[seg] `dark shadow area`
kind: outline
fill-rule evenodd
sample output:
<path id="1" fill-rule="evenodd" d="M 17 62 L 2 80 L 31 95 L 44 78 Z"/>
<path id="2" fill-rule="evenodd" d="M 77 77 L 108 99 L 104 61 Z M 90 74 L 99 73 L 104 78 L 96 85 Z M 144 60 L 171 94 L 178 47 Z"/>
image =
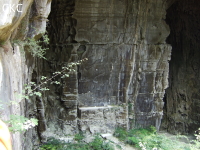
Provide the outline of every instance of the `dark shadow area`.
<path id="1" fill-rule="evenodd" d="M 167 39 L 167 43 L 172 44 L 172 54 L 170 63 L 169 80 L 169 87 L 166 91 L 164 111 L 164 116 L 162 124 L 162 129 L 166 129 L 172 133 L 192 133 L 200 127 L 200 0 L 179 0 L 172 5 L 167 11 L 166 21 L 170 28 L 171 33 Z"/>

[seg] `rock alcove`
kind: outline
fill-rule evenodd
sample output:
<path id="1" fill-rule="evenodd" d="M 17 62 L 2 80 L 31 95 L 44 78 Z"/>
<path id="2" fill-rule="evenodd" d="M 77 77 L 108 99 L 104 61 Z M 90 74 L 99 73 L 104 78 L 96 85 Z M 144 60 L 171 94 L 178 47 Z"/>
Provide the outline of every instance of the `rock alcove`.
<path id="1" fill-rule="evenodd" d="M 199 116 L 200 110 L 200 93 L 199 95 L 200 87 L 200 50 L 199 51 L 200 46 L 199 42 L 200 38 L 200 26 L 199 22 L 200 18 L 200 2 L 193 0 L 182 0 L 176 2 L 168 8 L 166 17 L 166 21 L 170 28 L 170 34 L 166 42 L 172 45 L 172 53 L 171 60 L 169 63 L 169 87 L 166 91 L 166 95 L 165 100 L 166 104 L 164 108 L 165 116 L 163 122 L 163 124 L 167 130 L 173 133 L 192 133 L 199 128 L 200 120 Z"/>

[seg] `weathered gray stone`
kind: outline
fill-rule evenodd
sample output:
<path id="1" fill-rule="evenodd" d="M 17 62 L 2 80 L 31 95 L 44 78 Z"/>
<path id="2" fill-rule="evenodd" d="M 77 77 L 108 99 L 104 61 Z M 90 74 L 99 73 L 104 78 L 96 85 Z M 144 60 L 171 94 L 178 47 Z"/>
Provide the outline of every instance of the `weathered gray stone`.
<path id="1" fill-rule="evenodd" d="M 172 131 L 185 132 L 191 131 L 198 127 L 199 111 L 199 86 L 198 82 L 199 72 L 198 31 L 198 16 L 199 10 L 194 4 L 195 0 L 182 0 L 162 0 L 158 1 L 152 0 L 128 0 L 124 1 L 118 0 L 54 0 L 52 6 L 48 24 L 46 24 L 48 13 L 50 12 L 51 1 L 47 0 L 40 1 L 36 0 L 34 2 L 30 1 L 23 1 L 23 14 L 15 13 L 10 13 L 10 18 L 5 22 L 0 21 L 0 40 L 6 42 L 1 49 L 0 71 L 1 93 L 0 97 L 6 102 L 13 100 L 20 104 L 12 106 L 12 110 L 2 116 L 7 120 L 9 113 L 24 114 L 29 117 L 37 116 L 39 123 L 37 129 L 32 129 L 25 133 L 25 139 L 23 142 L 19 134 L 13 134 L 15 149 L 30 149 L 30 147 L 37 147 L 40 142 L 44 142 L 50 137 L 65 139 L 67 134 L 75 134 L 81 131 L 91 134 L 98 132 L 104 133 L 113 132 L 115 127 L 120 126 L 128 129 L 138 127 L 145 127 L 151 125 L 155 125 L 159 130 L 163 113 L 163 105 L 165 112 L 163 126 Z M 89 61 L 84 61 L 81 65 L 73 66 L 76 72 L 70 73 L 69 78 L 63 79 L 57 76 L 54 80 L 58 80 L 62 85 L 47 85 L 51 91 L 44 92 L 42 98 L 35 97 L 29 100 L 21 101 L 14 98 L 14 92 L 22 92 L 22 85 L 31 80 L 31 74 L 34 82 L 41 83 L 40 78 L 42 75 L 50 77 L 57 71 L 61 71 L 63 67 L 70 63 L 78 61 L 87 57 Z M 35 37 L 35 39 L 41 38 L 41 32 L 45 31 L 46 25 L 50 40 L 49 49 L 46 55 L 47 60 L 35 59 L 27 52 L 25 56 L 26 59 L 21 59 L 22 57 L 19 52 L 19 48 L 17 44 L 11 45 L 8 39 L 15 40 L 22 40 L 27 37 Z M 168 86 L 168 77 L 170 80 L 170 87 L 165 98 L 165 90 Z M 167 18 L 170 27 L 165 23 L 166 15 L 166 11 L 169 7 Z M 171 58 L 171 47 L 169 44 L 172 44 L 172 60 L 169 67 L 169 62 Z M 165 41 L 171 30 L 171 34 L 168 39 L 168 44 Z M 1 15 L 5 17 L 5 12 L 0 11 Z M 168 76 L 170 66 L 170 78 Z M 17 4 L 19 1 L 12 2 Z M 187 22 L 193 22 L 191 25 Z M 177 15 L 173 15 L 176 11 Z"/>
<path id="2" fill-rule="evenodd" d="M 39 72 L 44 72 L 43 75 L 51 76 L 50 74 L 61 69 L 62 65 L 67 64 L 72 57 L 72 53 L 76 55 L 73 61 L 81 60 L 88 57 L 88 61 L 84 62 L 76 68 L 78 74 L 70 75 L 69 79 L 61 80 L 63 86 L 52 86 L 47 98 L 49 102 L 45 102 L 44 109 L 46 113 L 47 129 L 44 133 L 50 134 L 50 132 L 55 133 L 49 126 L 53 122 L 62 129 L 62 123 L 58 123 L 55 116 L 59 115 L 59 120 L 64 122 L 71 121 L 76 122 L 74 128 L 92 133 L 113 131 L 114 127 L 118 126 L 122 126 L 126 128 L 132 128 L 138 126 L 142 126 L 155 125 L 159 128 L 162 115 L 162 110 L 163 104 L 162 100 L 164 91 L 168 85 L 167 79 L 168 77 L 168 62 L 170 59 L 171 47 L 164 42 L 169 33 L 169 28 L 163 20 L 165 17 L 165 6 L 162 2 L 156 3 L 153 1 L 128 1 L 124 2 L 116 0 L 112 1 L 101 0 L 99 1 L 85 1 L 79 0 L 62 2 L 58 0 L 53 2 L 49 24 L 48 31 L 51 42 L 49 51 L 46 56 L 49 62 L 39 61 L 38 64 L 42 63 L 45 67 L 45 73 L 41 67 Z M 53 113 L 54 117 L 46 111 L 52 109 L 48 103 L 53 103 L 55 108 L 63 108 Z M 117 110 L 114 114 L 106 107 L 110 105 L 114 105 L 118 106 Z M 101 122 L 106 130 L 102 130 L 98 123 L 90 124 L 95 119 Z M 50 102 L 56 100 L 49 98 L 57 96 L 56 102 Z M 86 111 L 81 108 L 88 108 L 95 107 Z M 66 129 L 66 133 L 74 133 Z M 55 134 L 61 134 L 61 130 Z M 73 115 L 68 114 L 73 111 Z M 103 109 L 95 109 L 101 107 Z M 78 115 L 78 121 L 76 115 Z M 120 106 L 121 104 L 125 107 Z"/>
<path id="3" fill-rule="evenodd" d="M 127 117 L 126 110 L 126 105 L 125 107 L 121 106 L 102 106 L 100 107 L 79 107 L 78 123 L 79 127 L 80 130 L 85 133 L 89 133 L 93 134 L 98 133 L 113 133 L 114 129 L 118 126 L 125 127 L 127 126 L 127 120 L 126 115 Z"/>
<path id="4" fill-rule="evenodd" d="M 4 0 L 0 2 L 0 35 L 0 46 L 1 44 L 0 52 L 0 62 L 1 66 L 0 77 L 1 78 L 0 97 L 4 105 L 4 109 L 1 114 L 1 120 L 8 120 L 10 115 L 11 114 L 20 115 L 24 115 L 27 117 L 33 117 L 37 116 L 37 107 L 35 101 L 31 100 L 26 100 L 22 99 L 17 95 L 21 95 L 25 84 L 31 81 L 32 72 L 34 67 L 34 63 L 33 58 L 29 54 L 21 53 L 20 46 L 15 43 L 11 43 L 13 39 L 18 40 L 22 40 L 26 37 L 28 32 L 31 32 L 31 38 L 41 33 L 41 30 L 39 30 L 34 33 L 31 30 L 31 28 L 37 27 L 33 25 L 29 29 L 30 22 L 29 22 L 31 7 L 32 3 L 34 5 L 37 1 L 34 2 L 32 0 L 26 1 L 18 1 L 20 0 L 12 1 L 6 1 Z M 12 137 L 13 149 L 19 150 L 32 148 L 34 144 L 39 144 L 39 138 L 35 129 L 30 129 L 29 131 L 23 134 L 19 133 L 12 133 Z M 41 17 L 46 19 L 50 10 L 50 1 L 38 1 L 41 4 L 43 4 L 43 11 L 47 13 L 37 15 L 37 19 L 32 20 L 36 20 Z M 41 25 L 41 24 L 37 26 L 38 30 L 40 27 L 44 29 L 47 25 Z M 39 109 L 39 114 L 44 114 L 44 110 Z M 40 9 L 37 5 L 36 8 Z M 34 18 L 34 15 L 30 16 Z"/>

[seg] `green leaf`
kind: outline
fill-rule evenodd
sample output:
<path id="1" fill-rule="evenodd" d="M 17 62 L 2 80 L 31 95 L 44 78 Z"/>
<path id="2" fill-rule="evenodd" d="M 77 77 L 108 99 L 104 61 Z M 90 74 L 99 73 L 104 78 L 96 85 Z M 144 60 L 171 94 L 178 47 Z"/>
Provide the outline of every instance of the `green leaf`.
<path id="1" fill-rule="evenodd" d="M 39 92 L 34 92 L 34 94 L 40 97 L 43 95 Z"/>

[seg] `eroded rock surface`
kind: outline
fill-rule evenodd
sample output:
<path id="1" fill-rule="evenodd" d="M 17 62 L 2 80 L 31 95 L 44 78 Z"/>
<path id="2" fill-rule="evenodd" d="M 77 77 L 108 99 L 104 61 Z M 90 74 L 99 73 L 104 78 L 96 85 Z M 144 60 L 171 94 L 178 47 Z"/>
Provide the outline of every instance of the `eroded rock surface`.
<path id="1" fill-rule="evenodd" d="M 149 1 L 128 1 L 124 2 L 116 0 L 114 1 L 104 1 L 104 0 L 87 3 L 84 1 L 78 0 L 75 4 L 75 9 L 73 17 L 77 19 L 76 33 L 75 42 L 84 43 L 85 50 L 80 58 L 88 57 L 88 61 L 84 65 L 80 65 L 79 72 L 81 74 L 78 85 L 79 101 L 83 106 L 101 106 L 125 104 L 127 105 L 126 112 L 127 128 L 131 128 L 137 126 L 147 126 L 151 124 L 156 125 L 158 129 L 160 120 L 162 117 L 162 112 L 164 91 L 168 84 L 168 62 L 170 59 L 171 47 L 164 42 L 169 33 L 169 28 L 163 20 L 165 17 L 164 7 L 161 2 Z"/>
<path id="2" fill-rule="evenodd" d="M 20 45 L 13 41 L 19 40 L 22 41 L 26 36 L 33 37 L 38 36 L 41 32 L 45 30 L 46 24 L 46 19 L 50 10 L 50 1 L 42 1 L 22 0 L 21 1 L 17 0 L 13 1 L 9 0 L 2 0 L 0 3 L 0 67 L 0 85 L 1 83 L 0 91 L 1 109 L 0 111 L 2 120 L 8 120 L 11 114 L 24 116 L 28 117 L 36 117 L 37 115 L 35 102 L 30 100 L 21 100 L 19 97 L 22 93 L 25 84 L 29 83 L 31 80 L 32 73 L 34 66 L 34 58 L 28 54 L 22 53 Z M 31 129 L 23 135 L 20 133 L 12 133 L 12 141 L 14 150 L 31 149 L 34 144 L 39 144 L 39 140 L 36 129 Z M 36 26 L 39 30 L 37 32 L 35 29 Z M 34 6 L 34 8 L 30 8 Z"/>
<path id="3" fill-rule="evenodd" d="M 52 2 L 51 13 L 49 17 L 49 21 L 46 25 L 47 17 L 50 11 L 51 1 L 47 0 L 40 1 L 37 0 L 33 1 L 19 1 L 23 3 L 23 13 L 10 13 L 0 12 L 2 16 L 10 18 L 0 22 L 0 40 L 6 42 L 2 43 L 0 67 L 1 97 L 5 102 L 13 100 L 20 104 L 11 107 L 3 117 L 8 118 L 9 113 L 24 114 L 28 117 L 37 117 L 39 121 L 38 127 L 30 130 L 23 135 L 26 137 L 22 142 L 21 134 L 13 135 L 14 141 L 15 149 L 30 149 L 30 147 L 38 146 L 40 142 L 44 142 L 50 137 L 66 139 L 66 135 L 71 135 L 82 131 L 89 134 L 93 134 L 97 132 L 106 133 L 112 133 L 115 127 L 120 126 L 128 129 L 138 127 L 145 127 L 151 125 L 155 125 L 159 130 L 163 113 L 163 107 L 165 102 L 165 127 L 172 131 L 188 132 L 190 128 L 196 128 L 198 124 L 199 113 L 199 97 L 198 93 L 199 89 L 198 74 L 199 55 L 198 48 L 198 35 L 196 31 L 198 28 L 199 10 L 194 0 L 190 1 L 167 0 L 114 0 L 110 1 L 106 0 L 55 0 Z M 43 93 L 42 97 L 35 97 L 29 100 L 20 101 L 14 98 L 14 94 L 22 92 L 23 84 L 32 81 L 39 83 L 41 82 L 40 77 L 43 76 L 51 77 L 55 71 L 61 71 L 63 66 L 79 61 L 86 58 L 89 60 L 83 61 L 80 65 L 74 66 L 75 72 L 71 72 L 69 78 L 64 78 L 56 77 L 54 80 L 62 83 L 59 85 L 46 84 L 50 91 Z M 44 32 L 46 26 L 50 40 L 49 49 L 46 55 L 47 60 L 35 59 L 27 52 L 23 60 L 17 43 L 11 45 L 10 41 L 19 40 L 23 40 L 27 37 L 33 37 L 37 39 L 41 37 L 41 32 Z M 166 99 L 163 101 L 165 90 L 168 86 L 169 62 L 171 58 L 171 48 L 170 43 L 173 47 L 172 60 L 170 64 L 170 87 L 167 91 Z M 169 26 L 165 22 L 167 9 L 168 9 L 167 22 Z M 165 42 L 171 30 L 168 40 L 169 45 Z M 18 0 L 12 4 L 19 4 Z"/>
<path id="4" fill-rule="evenodd" d="M 112 1 L 100 0 L 93 1 L 73 0 L 66 0 L 65 2 L 58 0 L 52 2 L 52 9 L 49 18 L 49 25 L 47 29 L 51 41 L 50 48 L 46 56 L 48 61 L 38 61 L 39 66 L 35 72 L 36 77 L 43 75 L 50 76 L 56 71 L 60 71 L 65 64 L 87 58 L 89 59 L 76 67 L 77 73 L 72 73 L 68 79 L 58 79 L 63 85 L 50 85 L 51 90 L 39 101 L 42 102 L 45 115 L 40 122 L 39 129 L 43 140 L 50 136 L 64 136 L 64 134 L 73 134 L 81 131 L 93 133 L 100 132 L 105 128 L 104 132 L 112 132 L 116 126 L 122 126 L 126 128 L 154 125 L 159 128 L 163 113 L 163 100 L 165 90 L 168 86 L 168 73 L 169 69 L 168 62 L 170 60 L 171 46 L 165 43 L 165 40 L 169 34 L 169 27 L 164 21 L 166 13 L 165 10 L 168 5 L 164 2 L 160 2 L 151 0 L 135 1 L 125 1 L 116 0 Z M 106 122 L 109 115 L 112 123 Z M 118 108 L 112 112 L 110 106 Z M 42 125 L 46 120 L 46 128 Z M 93 119 L 92 123 L 89 121 Z"/>

